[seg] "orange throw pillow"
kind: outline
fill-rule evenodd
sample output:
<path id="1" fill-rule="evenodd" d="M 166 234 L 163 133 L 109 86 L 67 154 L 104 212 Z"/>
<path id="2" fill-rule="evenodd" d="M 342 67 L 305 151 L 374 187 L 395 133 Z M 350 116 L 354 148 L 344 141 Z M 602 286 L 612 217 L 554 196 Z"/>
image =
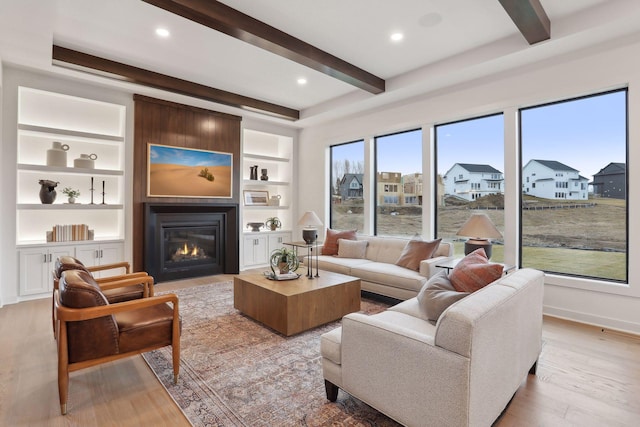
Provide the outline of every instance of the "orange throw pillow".
<path id="1" fill-rule="evenodd" d="M 410 240 L 406 245 L 398 260 L 397 260 L 395 264 L 402 267 L 413 270 L 418 271 L 420 267 L 420 261 L 431 258 L 434 252 L 438 249 L 441 239 L 431 241 L 427 242 L 419 240 Z"/>
<path id="2" fill-rule="evenodd" d="M 338 255 L 338 239 L 357 240 L 356 234 L 356 230 L 337 231 L 327 228 L 326 232 L 326 236 L 323 245 L 322 251 L 322 255 Z"/>
<path id="3" fill-rule="evenodd" d="M 489 263 L 484 250 L 480 248 L 469 254 L 460 261 L 454 268 L 449 277 L 451 283 L 456 290 L 460 292 L 474 292 L 491 283 L 501 277 L 503 272 L 503 265 L 495 263 Z"/>

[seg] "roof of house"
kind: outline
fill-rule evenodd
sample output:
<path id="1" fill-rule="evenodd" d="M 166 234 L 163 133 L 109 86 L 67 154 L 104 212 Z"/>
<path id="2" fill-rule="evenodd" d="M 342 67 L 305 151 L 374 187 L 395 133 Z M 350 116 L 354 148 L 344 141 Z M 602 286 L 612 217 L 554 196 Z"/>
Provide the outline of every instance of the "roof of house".
<path id="1" fill-rule="evenodd" d="M 350 182 L 354 179 L 356 179 L 360 185 L 361 183 L 362 185 L 363 178 L 363 174 L 356 174 L 348 173 L 343 176 L 341 183 L 342 184 L 346 182 Z"/>
<path id="2" fill-rule="evenodd" d="M 449 170 L 445 175 L 446 175 L 457 165 L 458 165 L 466 170 L 471 173 L 497 173 L 501 174 L 502 172 L 489 165 L 485 164 L 475 164 L 459 163 L 455 163 Z"/>
<path id="3" fill-rule="evenodd" d="M 527 165 L 532 162 L 536 162 L 555 171 L 568 171 L 577 172 L 579 171 L 562 163 L 554 160 L 547 160 L 531 159 L 527 164 Z"/>
<path id="4" fill-rule="evenodd" d="M 602 175 L 625 174 L 626 172 L 626 163 L 615 162 L 611 162 L 597 173 L 593 175 L 594 177 Z"/>

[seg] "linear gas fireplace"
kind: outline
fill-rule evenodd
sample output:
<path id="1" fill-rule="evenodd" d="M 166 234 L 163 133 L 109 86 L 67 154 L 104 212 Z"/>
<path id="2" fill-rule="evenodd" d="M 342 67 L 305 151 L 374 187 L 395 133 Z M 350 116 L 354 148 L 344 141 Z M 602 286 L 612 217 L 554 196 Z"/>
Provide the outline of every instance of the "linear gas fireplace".
<path id="1" fill-rule="evenodd" d="M 146 203 L 145 208 L 145 249 L 144 258 L 145 270 L 154 277 L 156 282 L 224 273 L 234 274 L 238 272 L 238 220 L 237 205 L 203 204 L 156 204 Z"/>

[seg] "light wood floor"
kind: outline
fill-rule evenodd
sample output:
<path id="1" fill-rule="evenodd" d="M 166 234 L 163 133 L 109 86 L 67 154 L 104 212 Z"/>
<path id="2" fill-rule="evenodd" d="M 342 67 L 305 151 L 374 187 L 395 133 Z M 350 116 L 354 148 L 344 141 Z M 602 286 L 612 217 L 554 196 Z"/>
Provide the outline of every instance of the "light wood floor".
<path id="1" fill-rule="evenodd" d="M 189 426 L 188 422 L 142 358 L 138 356 L 75 372 L 70 374 L 69 411 L 65 417 L 60 415 L 57 389 L 56 354 L 50 319 L 50 298 L 2 307 L 0 313 L 0 426 Z M 536 376 L 530 376 L 524 381 L 504 415 L 494 424 L 500 427 L 527 426 L 640 426 L 640 338 L 553 318 L 545 318 L 543 333 L 544 345 Z M 159 284 L 156 289 L 163 291 L 229 280 L 231 275 L 209 277 Z"/>

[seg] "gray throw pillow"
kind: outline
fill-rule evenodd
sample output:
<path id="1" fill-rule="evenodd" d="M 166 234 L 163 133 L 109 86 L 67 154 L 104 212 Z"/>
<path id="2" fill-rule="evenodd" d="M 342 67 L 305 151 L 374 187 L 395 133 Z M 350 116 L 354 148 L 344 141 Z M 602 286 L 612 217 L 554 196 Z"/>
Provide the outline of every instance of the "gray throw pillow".
<path id="1" fill-rule="evenodd" d="M 417 297 L 422 314 L 431 321 L 436 322 L 440 316 L 449 306 L 468 295 L 468 292 L 460 292 L 456 291 L 447 276 L 446 271 L 440 271 L 430 278 L 421 289 Z"/>

